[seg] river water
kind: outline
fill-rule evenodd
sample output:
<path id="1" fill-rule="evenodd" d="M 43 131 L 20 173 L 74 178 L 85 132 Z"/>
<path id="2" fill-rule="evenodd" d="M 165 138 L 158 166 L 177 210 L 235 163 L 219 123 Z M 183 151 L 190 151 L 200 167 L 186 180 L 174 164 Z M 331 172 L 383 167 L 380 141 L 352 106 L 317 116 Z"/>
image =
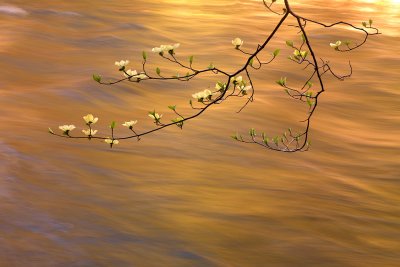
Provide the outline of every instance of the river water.
<path id="1" fill-rule="evenodd" d="M 371 18 L 383 34 L 372 37 L 365 46 L 351 53 L 337 54 L 328 44 L 337 40 L 360 40 L 361 36 L 348 28 L 322 29 L 309 25 L 309 36 L 320 57 L 327 58 L 338 73 L 346 73 L 348 59 L 352 62 L 354 73 L 350 79 L 339 81 L 326 75 L 326 92 L 321 96 L 318 109 L 312 122 L 310 152 L 289 154 L 268 151 L 256 146 L 236 143 L 228 136 L 235 132 L 246 133 L 251 126 L 275 136 L 289 127 L 301 127 L 299 120 L 304 119 L 305 109 L 289 99 L 274 81 L 286 75 L 292 83 L 304 79 L 303 72 L 286 58 L 293 52 L 284 45 L 285 40 L 299 40 L 294 28 L 285 23 L 266 51 L 282 48 L 279 58 L 261 70 L 252 72 L 255 86 L 255 101 L 240 113 L 236 113 L 245 99 L 233 99 L 209 110 L 201 117 L 187 123 L 182 130 L 172 127 L 144 137 L 141 141 L 125 140 L 111 150 L 100 140 L 67 140 L 48 135 L 47 128 L 55 130 L 62 124 L 76 124 L 78 134 L 84 126 L 82 116 L 91 113 L 99 117 L 97 129 L 104 133 L 110 120 L 117 120 L 117 136 L 129 133 L 120 124 L 127 120 L 138 119 L 137 131 L 153 128 L 146 112 L 155 109 L 167 118 L 172 118 L 167 106 L 176 104 L 184 114 L 189 115 L 188 101 L 193 93 L 213 86 L 219 77 L 205 75 L 188 82 L 160 82 L 124 83 L 113 86 L 101 86 L 92 81 L 91 75 L 99 72 L 106 80 L 120 77 L 114 66 L 115 60 L 130 59 L 132 67 L 140 69 L 142 49 L 149 52 L 149 69 L 161 66 L 163 73 L 175 74 L 180 69 L 150 52 L 151 48 L 166 43 L 182 43 L 176 55 L 185 61 L 192 54 L 197 68 L 206 67 L 210 62 L 230 72 L 242 66 L 247 58 L 234 50 L 230 42 L 235 36 L 244 39 L 243 49 L 252 52 L 273 28 L 280 17 L 267 12 L 260 1 L 203 1 L 195 0 L 127 1 L 74 1 L 48 0 L 36 1 L 9 0 L 0 2 L 0 266 L 247 266 L 400 266 L 400 146 L 398 140 L 400 129 L 400 57 L 398 52 L 400 13 L 400 1 L 292 1 L 292 7 L 299 14 L 328 23 L 344 19 L 358 25 Z"/>

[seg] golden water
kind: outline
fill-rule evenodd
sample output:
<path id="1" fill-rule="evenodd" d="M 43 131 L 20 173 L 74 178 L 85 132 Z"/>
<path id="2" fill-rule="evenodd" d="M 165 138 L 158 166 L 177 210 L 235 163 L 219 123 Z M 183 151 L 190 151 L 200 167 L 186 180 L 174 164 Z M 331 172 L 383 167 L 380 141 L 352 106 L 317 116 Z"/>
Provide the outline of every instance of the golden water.
<path id="1" fill-rule="evenodd" d="M 235 131 L 246 133 L 249 126 L 275 136 L 289 127 L 299 127 L 305 110 L 287 98 L 274 81 L 285 75 L 292 82 L 301 81 L 301 73 L 286 58 L 292 52 L 283 45 L 286 39 L 298 40 L 293 29 L 285 24 L 267 49 L 283 48 L 279 60 L 260 71 L 253 72 L 257 99 L 241 113 L 236 114 L 244 99 L 229 101 L 208 111 L 202 117 L 188 123 L 182 131 L 175 127 L 144 137 L 141 141 L 127 140 L 111 151 L 103 142 L 59 139 L 46 133 L 47 126 L 57 129 L 60 124 L 76 124 L 80 130 L 83 126 L 82 116 L 90 112 L 99 117 L 98 127 L 103 133 L 110 121 L 139 120 L 137 130 L 152 128 L 147 111 L 155 109 L 170 119 L 167 105 L 176 104 L 188 115 L 187 104 L 191 94 L 213 85 L 219 77 L 205 76 L 187 83 L 167 82 L 151 82 L 103 87 L 90 80 L 93 72 L 108 78 L 119 76 L 113 64 L 114 60 L 129 59 L 136 68 L 140 68 L 141 52 L 164 43 L 181 42 L 177 56 L 185 60 L 194 53 L 196 67 L 205 67 L 211 61 L 217 66 L 232 72 L 246 61 L 232 47 L 230 41 L 237 36 L 246 41 L 243 48 L 252 51 L 279 19 L 265 11 L 260 1 L 189 1 L 167 0 L 71 1 L 51 0 L 35 1 L 9 0 L 0 2 L 0 213 L 0 266 L 252 266 L 400 266 L 400 146 L 398 140 L 400 129 L 400 57 L 398 52 L 400 13 L 400 1 L 296 1 L 291 4 L 299 14 L 326 22 L 345 20 L 356 23 L 373 18 L 383 35 L 372 37 L 365 46 L 351 54 L 335 54 L 327 43 L 361 36 L 347 29 L 325 30 L 310 28 L 310 36 L 321 57 L 329 59 L 338 72 L 345 73 L 348 58 L 353 62 L 354 75 L 343 83 L 326 76 L 326 91 L 321 97 L 311 130 L 312 149 L 305 153 L 290 154 L 267 151 L 255 146 L 235 143 L 228 136 Z M 174 74 L 179 69 L 163 62 L 158 56 L 149 54 L 150 68 L 161 66 L 166 73 Z M 117 135 L 122 136 L 126 130 L 119 125 Z"/>

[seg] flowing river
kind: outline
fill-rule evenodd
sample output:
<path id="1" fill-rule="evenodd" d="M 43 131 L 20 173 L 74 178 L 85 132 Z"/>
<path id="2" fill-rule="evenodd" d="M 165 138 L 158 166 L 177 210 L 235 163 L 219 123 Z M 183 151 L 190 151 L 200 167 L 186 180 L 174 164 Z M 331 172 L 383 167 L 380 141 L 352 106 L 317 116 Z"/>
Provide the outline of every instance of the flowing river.
<path id="1" fill-rule="evenodd" d="M 111 150 L 102 140 L 70 140 L 53 136 L 47 132 L 48 127 L 59 133 L 58 125 L 73 124 L 78 127 L 71 133 L 79 136 L 85 127 L 82 116 L 92 112 L 99 120 L 94 127 L 107 136 L 111 120 L 117 121 L 116 136 L 129 135 L 128 129 L 120 124 L 128 120 L 139 120 L 135 128 L 139 132 L 154 128 L 147 112 L 155 109 L 167 121 L 175 117 L 166 106 L 175 104 L 186 117 L 193 113 L 188 103 L 193 93 L 213 87 L 223 76 L 203 75 L 188 82 L 164 81 L 149 81 L 102 86 L 92 80 L 92 73 L 100 73 L 105 81 L 123 77 L 114 64 L 116 60 L 129 59 L 131 68 L 140 70 L 143 50 L 148 51 L 148 68 L 150 72 L 159 66 L 165 75 L 187 72 L 151 52 L 151 48 L 164 44 L 181 43 L 175 55 L 185 63 L 192 54 L 196 68 L 206 68 L 210 62 L 230 73 L 242 67 L 248 58 L 233 48 L 231 40 L 238 36 L 244 41 L 243 49 L 251 53 L 265 40 L 280 18 L 266 10 L 261 1 L 142 0 L 128 1 L 0 0 L 0 267 L 109 266 L 191 266 L 251 267 L 278 266 L 399 266 L 400 260 L 400 68 L 400 1 L 390 0 L 321 1 L 289 1 L 298 14 L 327 23 L 343 20 L 359 25 L 371 18 L 383 34 L 371 37 L 365 45 L 350 53 L 335 52 L 328 44 L 340 40 L 361 41 L 362 35 L 346 27 L 322 29 L 310 24 L 306 27 L 318 57 L 327 60 L 338 74 L 347 74 L 350 59 L 354 74 L 343 82 L 325 74 L 326 90 L 321 96 L 310 130 L 311 150 L 303 153 L 282 153 L 270 151 L 254 145 L 235 142 L 229 136 L 236 132 L 246 135 L 251 127 L 270 136 L 281 134 L 288 128 L 301 129 L 308 109 L 288 97 L 275 81 L 285 76 L 291 84 L 303 81 L 307 72 L 286 58 L 294 52 L 284 44 L 286 40 L 301 41 L 292 19 L 286 22 L 266 48 L 263 58 L 279 47 L 282 51 L 276 60 L 257 71 L 251 71 L 255 89 L 255 101 L 238 113 L 246 98 L 231 99 L 206 111 L 203 115 L 186 123 L 182 130 L 174 126 L 143 137 L 139 142 L 135 139 L 123 140 Z"/>

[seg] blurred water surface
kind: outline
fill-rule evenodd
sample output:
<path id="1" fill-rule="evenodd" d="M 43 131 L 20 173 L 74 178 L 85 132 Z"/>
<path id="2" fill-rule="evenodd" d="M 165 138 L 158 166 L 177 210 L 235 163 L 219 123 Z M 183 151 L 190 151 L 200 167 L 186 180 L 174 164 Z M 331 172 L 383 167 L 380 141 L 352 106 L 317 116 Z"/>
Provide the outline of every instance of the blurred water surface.
<path id="1" fill-rule="evenodd" d="M 246 133 L 249 126 L 275 136 L 289 127 L 300 127 L 305 110 L 287 98 L 274 81 L 283 75 L 295 83 L 305 76 L 285 58 L 292 52 L 284 46 L 285 39 L 299 40 L 295 30 L 286 23 L 266 51 L 282 48 L 280 59 L 258 72 L 253 72 L 257 99 L 241 113 L 236 113 L 244 99 L 233 100 L 212 109 L 196 120 L 187 123 L 182 131 L 174 127 L 145 137 L 139 142 L 132 140 L 123 141 L 112 151 L 101 141 L 67 140 L 47 135 L 47 126 L 57 130 L 59 124 L 74 124 L 83 129 L 82 115 L 93 113 L 100 118 L 97 127 L 104 132 L 110 120 L 118 120 L 117 135 L 124 135 L 126 130 L 120 125 L 124 120 L 138 119 L 138 131 L 152 128 L 147 111 L 155 109 L 170 119 L 167 105 L 176 104 L 186 114 L 191 114 L 187 104 L 191 94 L 213 85 L 221 77 L 205 76 L 188 83 L 166 82 L 126 83 L 111 87 L 100 86 L 91 80 L 92 73 L 101 73 L 106 79 L 120 76 L 113 64 L 115 60 L 130 59 L 134 68 L 140 69 L 141 51 L 166 43 L 181 42 L 177 56 L 184 60 L 194 53 L 197 68 L 205 67 L 211 62 L 229 72 L 239 68 L 247 59 L 232 48 L 230 41 L 236 36 L 245 40 L 244 49 L 253 51 L 280 18 L 267 12 L 260 1 L 202 1 L 198 0 L 128 1 L 73 1 L 49 0 L 35 1 L 9 0 L 0 2 L 0 241 L 0 266 L 338 266 L 398 266 L 400 261 L 400 149 L 398 138 L 400 128 L 399 41 L 400 1 L 292 1 L 293 9 L 305 16 L 329 23 L 343 19 L 358 25 L 371 17 L 384 34 L 372 38 L 363 48 L 350 54 L 337 54 L 327 44 L 340 39 L 360 40 L 361 36 L 347 28 L 323 29 L 309 25 L 309 35 L 320 56 L 329 60 L 338 73 L 347 73 L 347 59 L 352 60 L 354 75 L 343 83 L 326 76 L 327 90 L 322 97 L 311 130 L 312 150 L 306 153 L 286 154 L 266 151 L 254 146 L 235 143 L 228 136 L 235 131 Z M 149 70 L 161 65 L 165 73 L 175 74 L 179 69 L 162 61 L 157 55 L 149 54 Z"/>

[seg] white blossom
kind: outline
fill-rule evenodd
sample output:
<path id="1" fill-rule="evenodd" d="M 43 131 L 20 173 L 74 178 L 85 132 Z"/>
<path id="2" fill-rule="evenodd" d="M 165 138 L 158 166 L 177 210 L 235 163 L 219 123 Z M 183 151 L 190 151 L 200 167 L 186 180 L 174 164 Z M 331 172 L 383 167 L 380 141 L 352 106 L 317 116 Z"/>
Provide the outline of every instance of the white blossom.
<path id="1" fill-rule="evenodd" d="M 163 115 L 161 113 L 161 115 L 157 113 L 150 113 L 149 116 L 150 117 L 154 120 L 157 121 L 159 121 Z"/>
<path id="2" fill-rule="evenodd" d="M 237 83 L 241 83 L 243 79 L 242 76 L 237 76 L 239 77 L 234 77 L 233 81 Z"/>
<path id="3" fill-rule="evenodd" d="M 137 120 L 133 121 L 132 119 L 131 121 L 127 121 L 124 123 L 122 125 L 129 128 L 129 129 L 133 129 L 132 128 L 137 122 Z"/>
<path id="4" fill-rule="evenodd" d="M 341 41 L 339 40 L 334 43 L 330 43 L 330 47 L 335 48 L 333 49 L 338 50 L 338 48 L 341 44 Z"/>
<path id="5" fill-rule="evenodd" d="M 161 47 L 156 47 L 152 48 L 152 52 L 156 53 L 160 53 L 164 51 L 162 47 L 160 46 Z"/>
<path id="6" fill-rule="evenodd" d="M 245 86 L 247 85 L 243 84 L 239 86 L 240 93 L 242 93 L 242 95 L 247 95 L 247 91 L 248 91 L 252 89 L 252 86 L 251 85 Z"/>
<path id="7" fill-rule="evenodd" d="M 236 39 L 232 40 L 232 44 L 234 45 L 236 49 L 238 49 L 243 45 L 243 41 L 239 38 L 234 38 Z"/>
<path id="8" fill-rule="evenodd" d="M 123 60 L 119 61 L 116 61 L 115 64 L 117 66 L 120 68 L 125 67 L 129 64 L 129 60 Z"/>
<path id="9" fill-rule="evenodd" d="M 125 71 L 127 72 L 123 74 L 126 76 L 127 77 L 131 77 L 137 75 L 137 72 L 138 71 L 129 69 Z"/>
<path id="10" fill-rule="evenodd" d="M 147 79 L 148 77 L 146 74 L 142 73 L 140 73 L 140 74 L 133 77 L 137 78 L 143 80 L 143 79 Z"/>
<path id="11" fill-rule="evenodd" d="M 85 130 L 82 130 L 83 133 L 88 136 L 92 136 L 96 134 L 97 132 L 97 130 L 89 129 Z"/>
<path id="12" fill-rule="evenodd" d="M 307 55 L 308 54 L 307 51 L 300 51 L 296 49 L 296 51 L 295 49 L 293 53 L 296 57 L 300 57 L 305 58 Z"/>
<path id="13" fill-rule="evenodd" d="M 169 51 L 177 49 L 180 45 L 179 43 L 176 43 L 172 45 L 164 45 L 164 47 L 165 51 Z"/>
<path id="14" fill-rule="evenodd" d="M 119 144 L 119 140 L 117 140 L 108 138 L 104 140 L 106 143 L 111 145 L 114 144 Z"/>
<path id="15" fill-rule="evenodd" d="M 83 116 L 84 121 L 85 119 L 86 124 L 95 124 L 98 120 L 97 116 L 96 118 L 91 114 L 87 114 L 89 115 Z"/>
<path id="16" fill-rule="evenodd" d="M 244 92 L 248 92 L 247 91 L 252 89 L 252 86 L 251 85 L 245 86 L 247 85 L 242 85 L 240 86 L 239 87 L 240 91 Z"/>
<path id="17" fill-rule="evenodd" d="M 156 47 L 152 48 L 152 52 L 159 53 L 168 52 L 173 51 L 179 47 L 181 45 L 178 43 L 176 43 L 172 45 L 161 45 L 160 47 Z"/>
<path id="18" fill-rule="evenodd" d="M 63 125 L 58 127 L 60 128 L 59 129 L 63 131 L 64 133 L 68 134 L 69 132 L 70 131 L 71 131 L 76 128 L 74 125 Z"/>
<path id="19" fill-rule="evenodd" d="M 198 92 L 194 94 L 192 94 L 192 97 L 198 100 L 199 101 L 201 101 L 208 98 L 209 99 L 211 98 L 212 94 L 212 92 L 208 89 L 203 90 L 205 91 Z"/>

